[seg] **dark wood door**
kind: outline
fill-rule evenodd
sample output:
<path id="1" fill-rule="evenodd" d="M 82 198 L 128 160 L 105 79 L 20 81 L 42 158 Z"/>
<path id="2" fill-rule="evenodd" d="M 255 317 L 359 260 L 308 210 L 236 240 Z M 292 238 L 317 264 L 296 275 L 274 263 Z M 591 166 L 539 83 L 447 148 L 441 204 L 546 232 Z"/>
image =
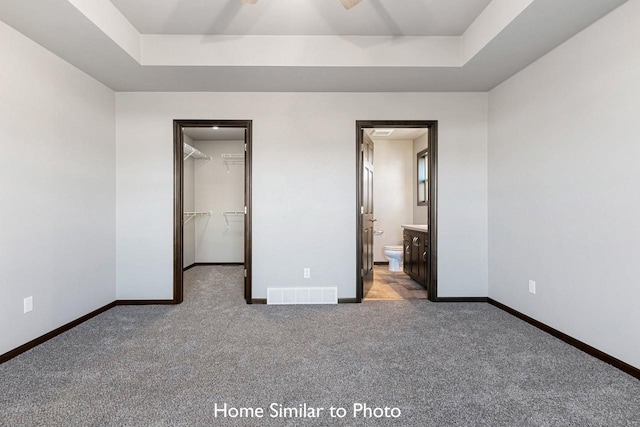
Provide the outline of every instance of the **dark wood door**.
<path id="1" fill-rule="evenodd" d="M 426 287 L 428 282 L 429 264 L 429 255 L 428 250 L 429 246 L 427 233 L 419 232 L 411 230 L 405 230 L 403 234 L 404 252 L 404 272 L 416 281 Z"/>
<path id="2" fill-rule="evenodd" d="M 411 267 L 411 240 L 410 233 L 406 230 L 404 230 L 403 235 L 403 245 L 404 249 L 403 264 L 403 269 L 405 274 L 410 275 Z"/>
<path id="3" fill-rule="evenodd" d="M 361 210 L 363 218 L 362 224 L 363 228 L 362 239 L 363 239 L 362 246 L 363 247 L 362 258 L 363 296 L 365 298 L 373 283 L 373 267 L 374 263 L 373 258 L 374 253 L 373 246 L 373 226 L 375 221 L 373 210 L 373 188 L 374 168 L 373 164 L 374 148 L 374 143 L 365 132 L 361 151 L 363 169 L 362 186 L 362 203 Z"/>
<path id="4" fill-rule="evenodd" d="M 420 248 L 422 239 L 422 235 L 418 233 L 412 233 L 411 246 L 411 260 L 410 271 L 415 278 L 420 276 L 421 253 Z"/>
<path id="5" fill-rule="evenodd" d="M 427 240 L 428 238 L 428 234 L 423 234 L 421 243 L 420 247 L 419 280 L 420 283 L 427 287 L 428 273 L 428 244 Z"/>

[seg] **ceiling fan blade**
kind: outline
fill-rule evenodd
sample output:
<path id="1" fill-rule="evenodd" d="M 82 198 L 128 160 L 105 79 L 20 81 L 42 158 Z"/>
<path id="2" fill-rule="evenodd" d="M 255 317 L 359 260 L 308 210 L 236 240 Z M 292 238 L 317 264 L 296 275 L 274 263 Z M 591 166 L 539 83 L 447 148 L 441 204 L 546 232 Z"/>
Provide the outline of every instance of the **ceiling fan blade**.
<path id="1" fill-rule="evenodd" d="M 361 2 L 361 0 L 340 0 L 340 1 L 345 8 L 348 9 L 349 9 L 355 6 Z"/>
<path id="2" fill-rule="evenodd" d="M 347 9 L 349 9 L 355 6 L 361 2 L 363 0 L 339 0 L 343 6 Z M 236 0 L 241 3 L 246 4 L 255 4 L 259 1 L 257 0 Z"/>

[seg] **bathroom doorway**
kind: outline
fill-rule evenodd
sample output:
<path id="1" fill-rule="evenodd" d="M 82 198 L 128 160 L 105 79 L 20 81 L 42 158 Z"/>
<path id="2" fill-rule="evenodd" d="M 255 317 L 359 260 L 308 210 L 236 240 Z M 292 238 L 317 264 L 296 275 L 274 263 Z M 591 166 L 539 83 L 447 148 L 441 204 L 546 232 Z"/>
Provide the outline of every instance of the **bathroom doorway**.
<path id="1" fill-rule="evenodd" d="M 231 269 L 244 277 L 244 289 L 238 289 L 239 298 L 243 296 L 247 303 L 253 303 L 251 281 L 251 211 L 251 162 L 252 122 L 248 120 L 174 120 L 174 290 L 173 303 L 180 304 L 184 297 L 184 272 L 194 267 L 202 269 Z"/>
<path id="2" fill-rule="evenodd" d="M 437 299 L 437 121 L 357 121 L 356 125 L 357 173 L 357 301 L 370 300 Z"/>

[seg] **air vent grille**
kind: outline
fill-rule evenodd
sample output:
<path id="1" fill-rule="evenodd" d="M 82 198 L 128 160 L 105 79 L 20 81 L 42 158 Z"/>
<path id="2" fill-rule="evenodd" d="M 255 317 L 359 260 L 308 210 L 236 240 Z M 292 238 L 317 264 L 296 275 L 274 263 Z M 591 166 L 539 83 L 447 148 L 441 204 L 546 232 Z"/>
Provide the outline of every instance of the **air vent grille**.
<path id="1" fill-rule="evenodd" d="M 313 288 L 267 288 L 267 304 L 274 305 L 312 304 L 338 304 L 337 287 L 327 287 L 319 288 L 315 287 Z"/>

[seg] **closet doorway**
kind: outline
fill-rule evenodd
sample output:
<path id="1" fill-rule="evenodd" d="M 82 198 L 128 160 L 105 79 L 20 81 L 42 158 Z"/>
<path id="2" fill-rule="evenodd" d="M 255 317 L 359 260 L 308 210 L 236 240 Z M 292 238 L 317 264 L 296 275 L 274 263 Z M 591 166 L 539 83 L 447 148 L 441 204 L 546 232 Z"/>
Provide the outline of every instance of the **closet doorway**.
<path id="1" fill-rule="evenodd" d="M 252 120 L 174 120 L 174 278 L 173 303 L 178 304 L 184 300 L 183 272 L 191 267 L 205 265 L 244 265 L 244 297 L 247 303 L 252 303 L 251 271 L 251 186 Z"/>

